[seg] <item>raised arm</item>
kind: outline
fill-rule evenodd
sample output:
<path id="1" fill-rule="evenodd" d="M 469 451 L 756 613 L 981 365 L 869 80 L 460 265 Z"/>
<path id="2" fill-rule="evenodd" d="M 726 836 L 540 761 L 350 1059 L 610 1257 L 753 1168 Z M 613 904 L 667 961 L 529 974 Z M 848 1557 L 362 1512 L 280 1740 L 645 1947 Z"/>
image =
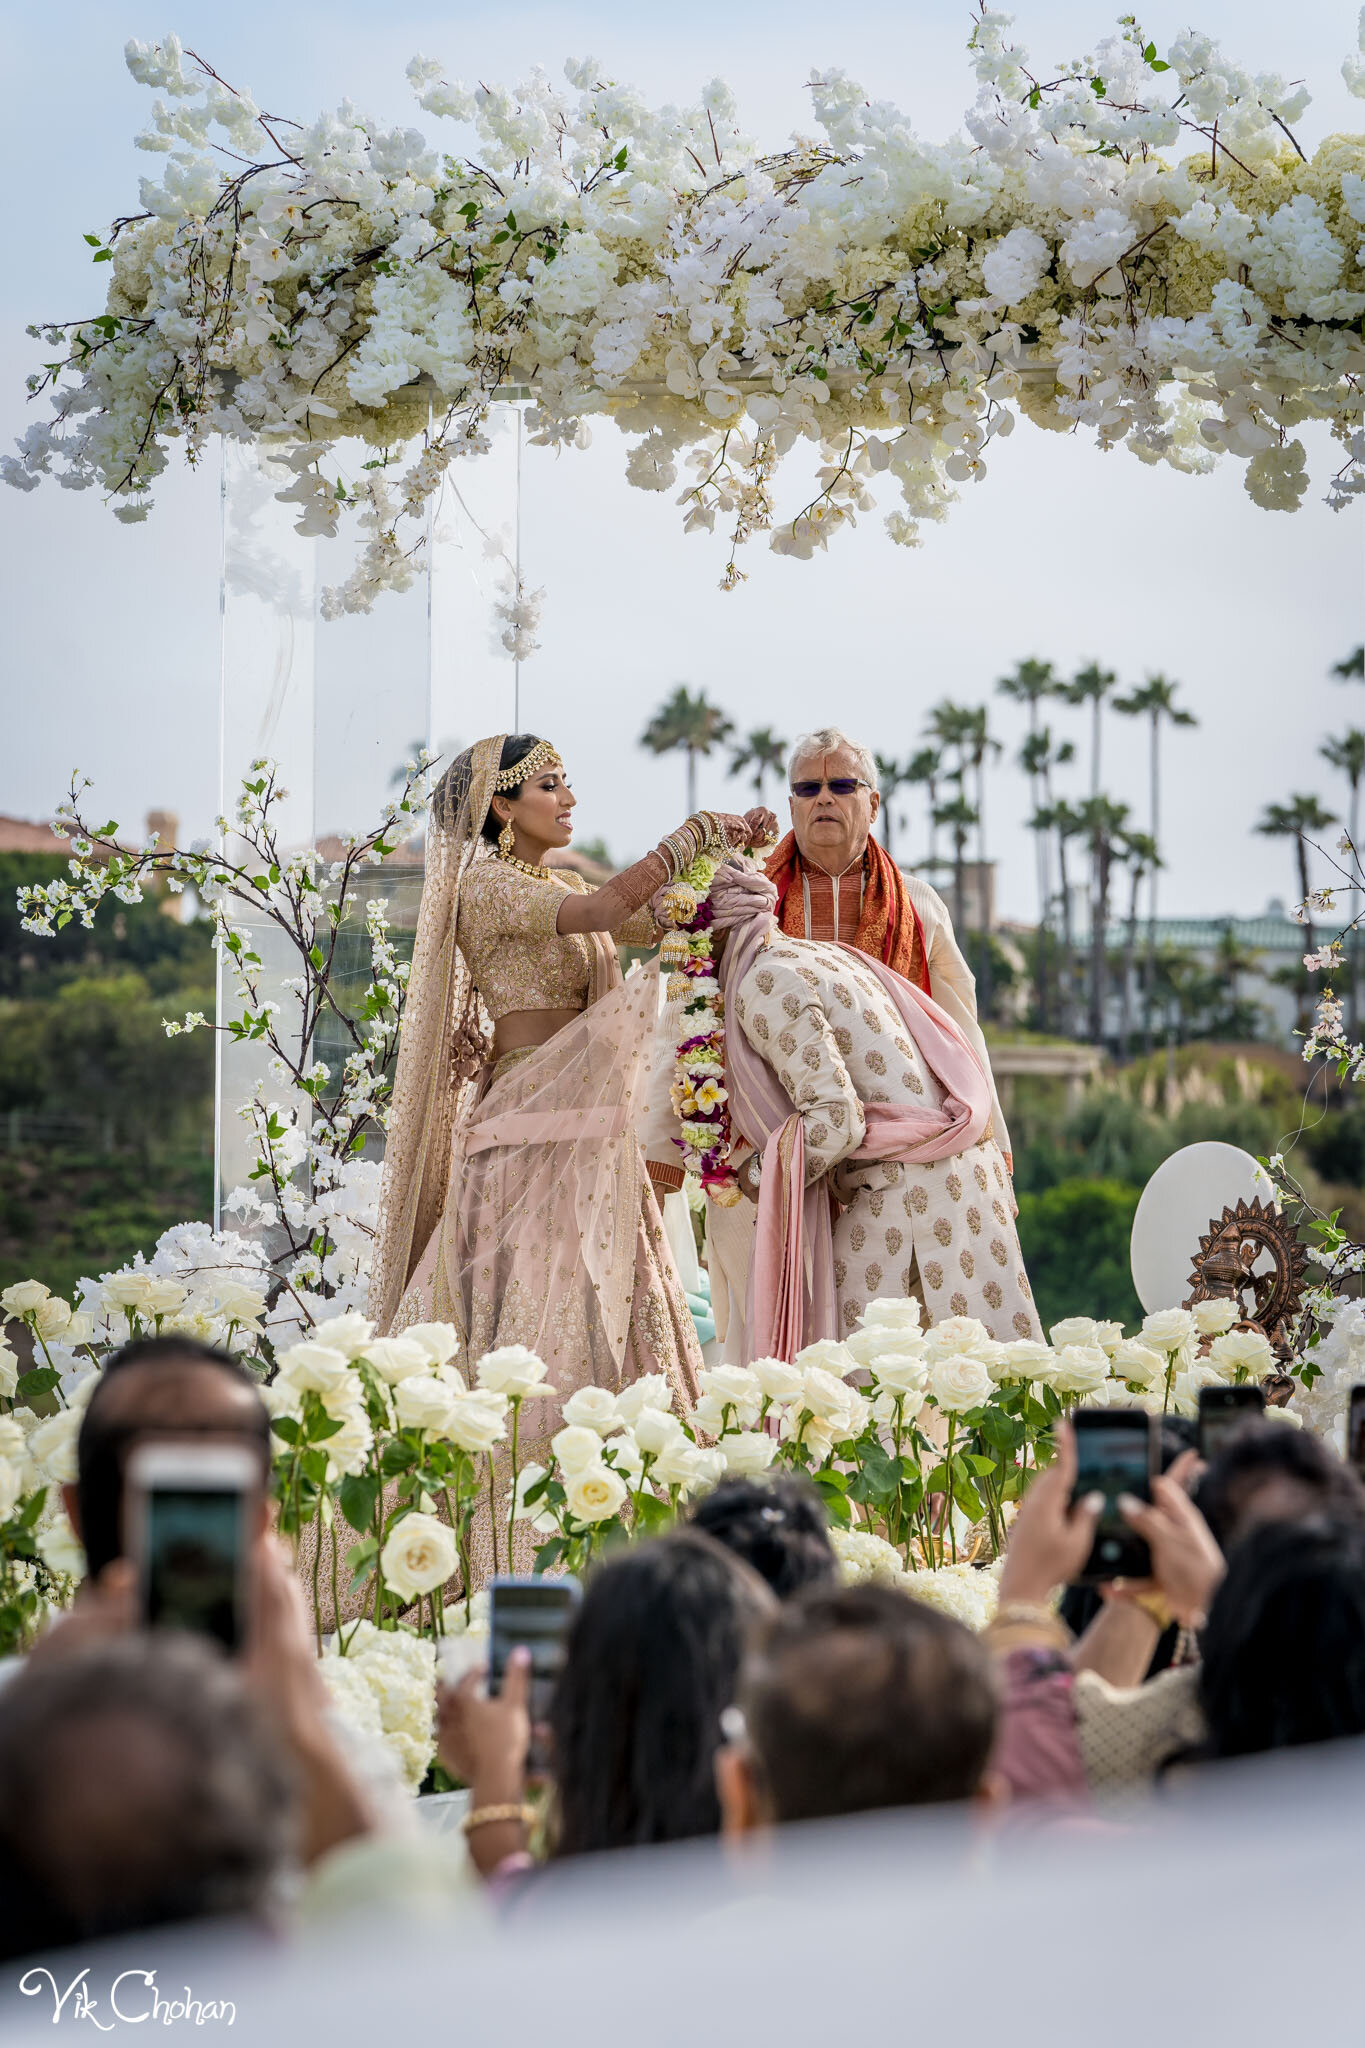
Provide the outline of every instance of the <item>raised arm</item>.
<path id="1" fill-rule="evenodd" d="M 656 934 L 651 920 L 647 931 L 643 920 L 632 922 L 657 891 L 675 878 L 709 845 L 720 843 L 730 849 L 771 839 L 775 822 L 770 812 L 757 808 L 746 814 L 696 813 L 651 852 L 592 893 L 567 895 L 560 907 L 556 929 L 561 934 L 603 931 L 619 936 L 627 943 L 648 944 Z"/>

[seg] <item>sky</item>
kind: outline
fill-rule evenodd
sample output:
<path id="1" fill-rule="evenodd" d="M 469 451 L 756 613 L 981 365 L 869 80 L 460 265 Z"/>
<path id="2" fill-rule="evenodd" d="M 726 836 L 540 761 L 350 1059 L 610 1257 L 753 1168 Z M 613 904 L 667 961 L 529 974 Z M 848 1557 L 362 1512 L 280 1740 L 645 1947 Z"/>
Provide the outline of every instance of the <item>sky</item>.
<path id="1" fill-rule="evenodd" d="M 919 550 L 895 548 L 872 513 L 809 564 L 747 549 L 748 583 L 722 594 L 723 538 L 683 535 L 672 494 L 639 493 L 624 482 L 625 438 L 604 421 L 587 451 L 525 450 L 520 538 L 526 583 L 546 590 L 541 649 L 521 670 L 521 724 L 557 741 L 579 793 L 578 831 L 626 859 L 650 845 L 685 809 L 682 761 L 643 753 L 637 739 L 651 712 L 679 681 L 706 689 L 742 729 L 772 725 L 782 736 L 834 721 L 883 754 L 907 755 L 938 700 L 985 701 L 1005 750 L 987 782 L 988 831 L 1002 913 L 1031 919 L 1036 901 L 1025 782 L 1014 763 L 1023 718 L 993 687 L 1025 655 L 1050 659 L 1064 676 L 1095 657 L 1131 687 L 1152 671 L 1175 678 L 1200 725 L 1165 742 L 1163 908 L 1184 915 L 1254 912 L 1292 891 L 1290 848 L 1250 829 L 1265 804 L 1304 789 L 1342 809 L 1345 792 L 1316 752 L 1326 734 L 1365 721 L 1365 693 L 1326 674 L 1361 638 L 1359 513 L 1331 514 L 1320 500 L 1337 453 L 1325 435 L 1308 436 L 1313 487 L 1298 514 L 1264 513 L 1246 497 L 1237 463 L 1190 478 L 1021 424 Z M 754 0 L 742 11 L 707 0 L 677 11 L 602 3 L 427 10 L 406 6 L 162 3 L 163 14 L 78 0 L 62 9 L 58 62 L 50 23 L 9 0 L 0 12 L 0 88 L 14 205 L 0 287 L 0 446 L 28 423 L 23 379 L 38 357 L 25 324 L 98 310 L 102 286 L 81 237 L 136 204 L 137 178 L 158 165 L 131 145 L 150 102 L 123 69 L 123 40 L 174 32 L 272 111 L 306 117 L 349 96 L 382 119 L 435 129 L 410 100 L 403 69 L 415 52 L 442 57 L 449 76 L 507 80 L 587 54 L 658 101 L 689 99 L 716 74 L 733 85 L 747 130 L 775 149 L 807 118 L 803 81 L 813 66 L 837 64 L 907 110 L 922 135 L 944 139 L 971 98 L 965 6 Z M 220 685 L 229 752 L 249 750 L 256 713 L 220 632 L 222 465 L 215 451 L 192 473 L 174 455 L 146 524 L 123 527 L 92 492 L 0 490 L 7 746 L 0 748 L 0 813 L 45 817 L 76 768 L 94 779 L 97 809 L 134 827 L 153 806 L 178 813 L 186 836 L 208 833 L 219 802 Z M 289 733 L 285 771 L 311 787 L 315 828 L 355 827 L 425 714 L 425 594 L 406 610 L 316 631 L 318 761 L 304 725 Z M 1355 0 L 1288 9 L 1259 0 L 1202 0 L 1191 18 L 1249 66 L 1309 79 L 1315 97 L 1298 131 L 1309 153 L 1325 134 L 1365 125 L 1339 74 L 1355 33 Z M 435 737 L 464 743 L 512 721 L 512 666 L 489 655 L 487 621 L 458 602 L 434 640 Z M 1017 35 L 1044 65 L 1088 49 L 1114 22 L 1105 6 L 1042 0 L 1017 10 Z M 1102 783 L 1146 821 L 1146 745 L 1131 721 L 1106 721 Z M 739 809 L 749 799 L 717 755 L 701 769 L 701 801 Z M 1088 725 L 1065 708 L 1054 718 L 1078 743 L 1072 795 L 1088 791 Z M 1166 5 L 1141 19 L 1162 45 L 1188 21 Z M 919 795 L 897 844 L 903 858 L 924 849 Z M 796 469 L 779 474 L 779 505 L 799 503 Z"/>

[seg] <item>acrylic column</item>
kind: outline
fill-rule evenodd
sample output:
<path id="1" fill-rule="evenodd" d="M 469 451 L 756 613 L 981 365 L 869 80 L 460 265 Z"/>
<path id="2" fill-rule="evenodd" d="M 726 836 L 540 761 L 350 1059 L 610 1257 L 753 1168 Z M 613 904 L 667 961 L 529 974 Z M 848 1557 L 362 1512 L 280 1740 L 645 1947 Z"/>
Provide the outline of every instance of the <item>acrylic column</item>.
<path id="1" fill-rule="evenodd" d="M 277 812 L 283 849 L 316 848 L 325 864 L 341 858 L 344 836 L 369 833 L 402 784 L 405 764 L 425 745 L 449 757 L 488 730 L 512 728 L 516 666 L 501 645 L 497 604 L 514 590 L 519 522 L 519 408 L 509 403 L 493 409 L 487 453 L 452 467 L 414 540 L 418 570 L 408 590 L 378 592 L 370 611 L 324 617 L 323 592 L 344 582 L 358 558 L 352 532 L 331 540 L 299 536 L 296 507 L 278 501 L 293 474 L 261 447 L 225 443 L 222 470 L 220 809 L 231 823 L 242 782 L 254 760 L 271 761 L 287 794 Z M 400 958 L 409 954 L 423 882 L 421 827 L 382 864 L 361 870 L 342 927 L 332 991 L 345 1010 L 360 1002 L 369 976 L 366 901 L 385 898 Z M 261 1043 L 220 1037 L 216 1097 L 216 1198 L 221 1222 L 240 1228 L 222 1201 L 248 1175 L 253 1155 L 250 1126 L 240 1113 L 260 1087 L 272 1100 L 294 1101 L 289 1079 L 273 1072 Z M 267 916 L 244 913 L 239 923 L 260 956 L 262 994 L 279 1004 L 286 1027 L 298 1004 L 287 985 L 298 970 L 297 956 Z M 309 1048 L 285 1033 L 292 1057 L 305 1051 L 338 1073 L 347 1046 L 343 1029 L 324 1021 Z M 373 450 L 342 442 L 328 456 L 341 478 L 360 472 Z M 220 973 L 219 1022 L 236 1015 L 229 975 Z"/>

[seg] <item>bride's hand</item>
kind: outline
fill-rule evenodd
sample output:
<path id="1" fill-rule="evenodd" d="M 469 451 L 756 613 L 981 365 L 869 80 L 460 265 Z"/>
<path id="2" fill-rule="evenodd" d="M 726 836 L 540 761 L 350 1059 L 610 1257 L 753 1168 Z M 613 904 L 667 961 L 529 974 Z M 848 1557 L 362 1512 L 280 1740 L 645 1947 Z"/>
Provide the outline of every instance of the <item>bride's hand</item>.
<path id="1" fill-rule="evenodd" d="M 745 822 L 749 835 L 747 843 L 757 848 L 770 846 L 776 843 L 780 835 L 779 823 L 774 813 L 766 807 L 758 806 L 745 813 Z"/>
<path id="2" fill-rule="evenodd" d="M 742 816 L 725 813 L 714 813 L 725 843 L 730 848 L 746 847 L 757 843 L 754 821 L 770 818 L 772 814 L 759 809 Z"/>

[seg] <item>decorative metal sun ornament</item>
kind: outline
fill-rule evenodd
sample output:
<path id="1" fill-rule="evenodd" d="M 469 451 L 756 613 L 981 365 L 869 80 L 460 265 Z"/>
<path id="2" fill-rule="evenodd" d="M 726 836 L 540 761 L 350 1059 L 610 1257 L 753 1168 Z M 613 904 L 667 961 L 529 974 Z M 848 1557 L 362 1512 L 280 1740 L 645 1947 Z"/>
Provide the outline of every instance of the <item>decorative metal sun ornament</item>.
<path id="1" fill-rule="evenodd" d="M 1285 1332 L 1301 1306 L 1308 1255 L 1294 1226 L 1277 1207 L 1254 1198 L 1250 1203 L 1240 1198 L 1234 1207 L 1225 1206 L 1220 1217 L 1212 1218 L 1192 1263 L 1187 1309 L 1204 1300 L 1225 1299 L 1237 1303 L 1240 1327 L 1263 1331 L 1283 1364 L 1289 1365 L 1293 1354 Z M 1253 1270 L 1263 1252 L 1272 1260 L 1271 1270 L 1257 1273 Z"/>

